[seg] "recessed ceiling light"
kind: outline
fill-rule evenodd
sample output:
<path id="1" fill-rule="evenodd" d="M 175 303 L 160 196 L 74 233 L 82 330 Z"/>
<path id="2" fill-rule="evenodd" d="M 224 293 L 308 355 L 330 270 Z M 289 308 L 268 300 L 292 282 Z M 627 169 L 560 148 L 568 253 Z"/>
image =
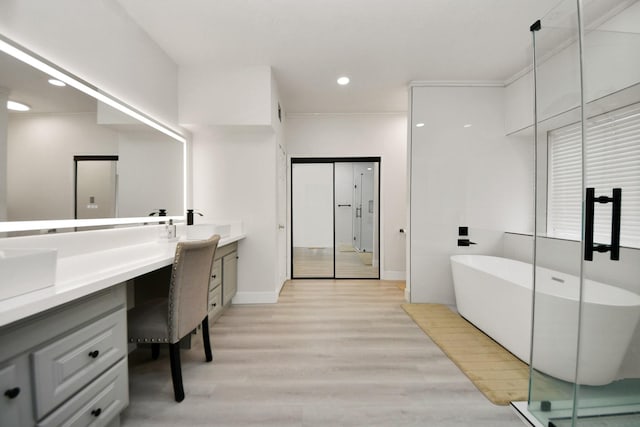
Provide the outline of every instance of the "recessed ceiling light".
<path id="1" fill-rule="evenodd" d="M 426 124 L 422 123 L 418 123 L 417 122 L 416 127 L 422 127 Z"/>
<path id="2" fill-rule="evenodd" d="M 21 103 L 9 100 L 7 102 L 7 108 L 8 110 L 17 111 L 28 111 L 31 109 L 28 105 Z"/>
<path id="3" fill-rule="evenodd" d="M 373 169 L 370 167 L 369 167 L 366 169 L 370 171 Z"/>
<path id="4" fill-rule="evenodd" d="M 340 85 L 344 85 L 342 86 L 349 84 L 350 80 L 349 77 L 344 76 L 337 78 L 337 83 Z"/>
<path id="5" fill-rule="evenodd" d="M 472 126 L 472 124 L 466 124 L 462 127 L 467 128 L 473 127 Z"/>
<path id="6" fill-rule="evenodd" d="M 55 86 L 62 87 L 66 86 L 67 85 L 63 82 L 59 80 L 52 78 L 47 81 L 50 83 L 50 84 Z"/>

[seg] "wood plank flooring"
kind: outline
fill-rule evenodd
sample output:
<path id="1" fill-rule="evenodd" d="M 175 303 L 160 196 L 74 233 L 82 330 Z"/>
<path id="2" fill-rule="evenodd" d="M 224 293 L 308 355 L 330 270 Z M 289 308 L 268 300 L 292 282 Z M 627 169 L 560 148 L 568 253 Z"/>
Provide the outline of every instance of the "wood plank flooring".
<path id="1" fill-rule="evenodd" d="M 293 247 L 293 275 L 297 278 L 306 278 L 333 277 L 333 270 L 334 254 L 333 248 L 317 248 Z M 358 253 L 351 246 L 351 250 L 340 250 L 340 245 L 335 254 L 335 273 L 337 278 L 377 278 L 379 274 L 377 265 L 371 265 L 372 254 L 368 253 Z"/>
<path id="2" fill-rule="evenodd" d="M 206 364 L 199 338 L 191 350 L 182 350 L 183 370 L 186 398 L 179 405 L 173 401 L 168 356 L 164 348 L 158 361 L 151 361 L 149 351 L 135 350 L 130 356 L 130 405 L 122 417 L 122 426 L 259 426 L 263 427 L 362 426 L 439 426 L 520 427 L 524 424 L 507 408 L 491 404 L 402 310 L 403 294 L 395 282 L 369 280 L 349 281 L 327 281 L 301 280 L 286 283 L 278 304 L 233 306 L 212 326 L 211 335 L 214 352 L 214 362 Z"/>

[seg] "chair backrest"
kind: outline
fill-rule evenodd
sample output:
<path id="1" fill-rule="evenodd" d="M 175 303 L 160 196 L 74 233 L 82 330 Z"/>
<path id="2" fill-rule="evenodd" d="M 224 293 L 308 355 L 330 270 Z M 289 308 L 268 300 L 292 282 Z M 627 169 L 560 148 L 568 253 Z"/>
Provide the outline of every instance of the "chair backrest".
<path id="1" fill-rule="evenodd" d="M 176 343 L 199 325 L 207 314 L 208 310 L 208 289 L 215 252 L 220 238 L 219 234 L 211 236 L 208 240 L 188 242 L 178 242 L 172 270 L 168 301 L 168 337 L 170 343 Z"/>

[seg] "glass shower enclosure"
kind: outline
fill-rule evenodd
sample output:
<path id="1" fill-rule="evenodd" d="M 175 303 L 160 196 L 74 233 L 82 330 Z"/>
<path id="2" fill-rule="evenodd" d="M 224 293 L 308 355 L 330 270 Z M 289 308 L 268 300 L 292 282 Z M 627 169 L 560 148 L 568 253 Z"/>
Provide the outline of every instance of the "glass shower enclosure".
<path id="1" fill-rule="evenodd" d="M 535 137 L 536 150 L 533 326 L 528 410 L 543 426 L 640 426 L 640 212 L 640 1 L 610 0 L 564 0 L 531 26 L 534 55 Z"/>

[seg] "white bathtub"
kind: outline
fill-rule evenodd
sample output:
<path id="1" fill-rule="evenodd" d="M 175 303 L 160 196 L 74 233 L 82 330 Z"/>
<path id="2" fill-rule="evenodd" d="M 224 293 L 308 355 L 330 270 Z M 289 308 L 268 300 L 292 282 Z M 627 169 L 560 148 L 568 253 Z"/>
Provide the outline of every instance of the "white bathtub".
<path id="1" fill-rule="evenodd" d="M 531 343 L 532 295 L 532 265 L 511 259 L 478 255 L 454 255 L 451 259 L 457 308 L 460 314 L 523 361 L 529 363 Z M 640 296 L 629 291 L 589 280 L 585 280 L 583 303 L 578 383 L 588 385 L 605 385 L 615 380 L 640 317 Z M 575 381 L 575 362 L 578 334 L 579 281 L 577 277 L 538 267 L 537 272 L 535 340 L 533 358 L 533 365 L 536 370 L 571 383 Z"/>

